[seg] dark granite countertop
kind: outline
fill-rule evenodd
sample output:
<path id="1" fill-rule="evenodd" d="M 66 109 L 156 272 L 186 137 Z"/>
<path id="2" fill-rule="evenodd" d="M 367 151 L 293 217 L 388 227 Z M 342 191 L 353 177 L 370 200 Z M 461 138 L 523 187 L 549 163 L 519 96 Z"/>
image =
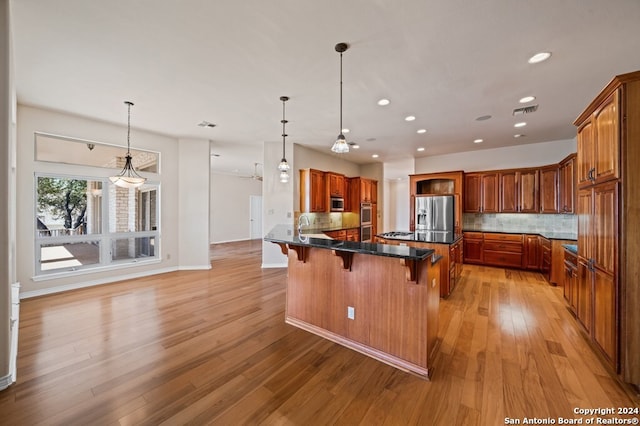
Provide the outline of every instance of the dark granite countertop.
<path id="1" fill-rule="evenodd" d="M 464 229 L 463 232 L 484 232 L 499 233 L 518 234 L 539 235 L 545 238 L 552 240 L 564 240 L 577 241 L 577 234 L 573 233 L 566 232 L 544 231 L 531 231 L 531 232 L 519 230 L 515 230 L 501 229 L 499 230 L 487 228 L 480 229 Z"/>
<path id="2" fill-rule="evenodd" d="M 370 243 L 335 240 L 323 238 L 316 238 L 311 236 L 299 235 L 294 227 L 289 225 L 276 225 L 270 232 L 265 235 L 264 240 L 269 242 L 290 244 L 348 252 L 406 259 L 413 260 L 423 260 L 433 255 L 435 251 L 431 249 L 420 249 L 404 246 Z M 433 257 L 434 264 L 438 260 Z"/>
<path id="3" fill-rule="evenodd" d="M 571 244 L 563 244 L 562 246 L 569 251 L 577 255 L 578 249 L 577 245 Z"/>
<path id="4" fill-rule="evenodd" d="M 452 232 L 428 231 L 417 231 L 413 232 L 407 231 L 396 231 L 392 232 L 389 232 L 376 235 L 376 237 L 391 240 L 431 243 L 452 245 L 458 242 L 463 237 L 462 234 L 456 234 Z"/>
<path id="5" fill-rule="evenodd" d="M 347 226 L 339 225 L 341 226 L 323 227 L 304 227 L 303 229 L 303 233 L 318 233 L 336 231 L 355 229 L 360 229 L 360 227 L 358 226 Z"/>

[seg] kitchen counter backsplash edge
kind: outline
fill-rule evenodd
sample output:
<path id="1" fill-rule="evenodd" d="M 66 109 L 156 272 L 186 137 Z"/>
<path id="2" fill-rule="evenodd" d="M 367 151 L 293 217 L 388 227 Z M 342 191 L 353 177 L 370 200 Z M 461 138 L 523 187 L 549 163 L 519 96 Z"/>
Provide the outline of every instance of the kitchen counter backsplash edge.
<path id="1" fill-rule="evenodd" d="M 469 231 L 526 234 L 538 234 L 549 239 L 556 239 L 577 240 L 577 215 L 553 214 L 525 214 L 521 213 L 513 214 L 485 214 L 463 213 L 463 231 Z"/>

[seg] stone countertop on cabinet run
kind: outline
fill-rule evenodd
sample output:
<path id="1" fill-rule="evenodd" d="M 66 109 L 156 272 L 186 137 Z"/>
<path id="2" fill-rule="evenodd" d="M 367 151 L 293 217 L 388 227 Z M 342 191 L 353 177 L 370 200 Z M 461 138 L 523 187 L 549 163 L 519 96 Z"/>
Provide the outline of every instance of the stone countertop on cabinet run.
<path id="1" fill-rule="evenodd" d="M 293 227 L 289 225 L 276 225 L 264 238 L 265 241 L 334 250 L 379 256 L 392 257 L 411 260 L 423 260 L 435 254 L 435 251 L 431 249 L 419 249 L 407 246 L 392 245 L 371 243 L 346 241 L 312 237 L 308 234 L 298 235 L 297 230 Z M 431 259 L 434 264 L 438 260 L 435 257 Z"/>
<path id="2" fill-rule="evenodd" d="M 519 230 L 497 229 L 485 228 L 473 229 L 469 229 L 465 228 L 462 232 L 482 232 L 499 233 L 518 234 L 539 235 L 550 240 L 564 240 L 577 241 L 577 234 L 575 233 L 564 232 L 548 231 L 527 231 Z"/>

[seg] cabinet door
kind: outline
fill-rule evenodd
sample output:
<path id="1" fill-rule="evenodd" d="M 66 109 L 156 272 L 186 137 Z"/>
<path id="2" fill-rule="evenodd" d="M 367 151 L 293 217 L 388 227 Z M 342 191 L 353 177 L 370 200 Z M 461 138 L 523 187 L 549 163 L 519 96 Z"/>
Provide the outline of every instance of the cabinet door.
<path id="1" fill-rule="evenodd" d="M 581 256 L 578 260 L 577 292 L 576 311 L 576 315 L 578 319 L 589 333 L 591 329 L 592 303 L 592 274 L 586 261 Z"/>
<path id="2" fill-rule="evenodd" d="M 345 194 L 345 177 L 342 175 L 334 173 L 327 173 L 328 180 L 329 192 L 330 196 L 344 198 Z"/>
<path id="3" fill-rule="evenodd" d="M 371 180 L 371 191 L 370 189 L 371 195 L 371 203 L 377 203 L 378 199 L 377 195 L 378 187 L 378 182 L 375 180 Z"/>
<path id="4" fill-rule="evenodd" d="M 464 187 L 464 211 L 466 212 L 481 213 L 481 174 L 465 174 L 464 179 L 465 182 Z"/>
<path id="5" fill-rule="evenodd" d="M 507 213 L 513 213 L 518 212 L 518 181 L 517 176 L 518 174 L 515 170 L 510 172 L 504 172 L 500 173 L 500 183 L 499 187 L 500 201 L 500 207 L 499 205 L 500 212 Z"/>
<path id="6" fill-rule="evenodd" d="M 581 188 L 592 184 L 591 178 L 595 178 L 595 166 L 594 162 L 595 150 L 595 140 L 592 121 L 588 120 L 583 126 L 579 128 L 577 135 L 577 176 L 578 186 Z"/>
<path id="7" fill-rule="evenodd" d="M 539 239 L 537 235 L 525 235 L 524 245 L 524 250 L 523 263 L 522 267 L 526 269 L 537 270 L 541 269 L 540 261 L 541 257 L 540 252 Z"/>
<path id="8" fill-rule="evenodd" d="M 466 263 L 483 263 L 483 240 L 473 239 L 467 239 L 465 236 L 463 245 L 464 261 Z"/>
<path id="9" fill-rule="evenodd" d="M 573 267 L 566 262 L 564 264 L 564 270 L 563 293 L 565 299 L 566 299 L 570 306 L 572 305 L 571 301 L 572 293 L 572 287 Z"/>
<path id="10" fill-rule="evenodd" d="M 560 175 L 560 200 L 559 210 L 563 213 L 574 213 L 575 183 L 575 157 L 572 157 L 561 164 Z"/>
<path id="11" fill-rule="evenodd" d="M 617 182 L 611 182 L 594 186 L 593 191 L 594 196 L 593 207 L 593 253 L 591 253 L 596 266 L 606 272 L 613 274 L 616 269 L 616 256 L 617 238 L 618 234 L 617 229 L 617 211 L 618 199 Z"/>
<path id="12" fill-rule="evenodd" d="M 323 212 L 327 211 L 326 198 L 325 173 L 321 171 L 315 170 L 310 170 L 311 186 L 311 212 Z"/>
<path id="13" fill-rule="evenodd" d="M 578 192 L 577 204 L 578 224 L 578 254 L 587 260 L 593 258 L 593 241 L 594 237 L 593 232 L 593 193 L 591 189 L 583 189 Z"/>
<path id="14" fill-rule="evenodd" d="M 538 170 L 524 170 L 519 172 L 518 180 L 519 182 L 519 212 L 528 213 L 539 213 L 539 175 Z"/>
<path id="15" fill-rule="evenodd" d="M 617 367 L 617 341 L 618 341 L 616 329 L 616 289 L 614 276 L 595 268 L 594 274 L 593 301 L 594 305 L 593 312 L 593 337 L 608 359 L 609 363 L 615 368 Z"/>
<path id="16" fill-rule="evenodd" d="M 542 168 L 540 171 L 540 177 L 541 181 L 540 190 L 540 213 L 559 213 L 558 204 L 558 199 L 559 169 L 555 166 Z"/>
<path id="17" fill-rule="evenodd" d="M 619 174 L 619 111 L 618 90 L 612 94 L 594 114 L 593 120 L 595 128 L 595 183 L 598 183 L 618 178 Z"/>
<path id="18" fill-rule="evenodd" d="M 496 213 L 500 210 L 498 204 L 499 198 L 499 177 L 497 173 L 486 173 L 481 175 L 481 211 L 485 213 Z"/>
<path id="19" fill-rule="evenodd" d="M 361 202 L 369 203 L 372 202 L 371 199 L 371 181 L 368 179 L 362 178 L 360 179 L 361 185 Z"/>

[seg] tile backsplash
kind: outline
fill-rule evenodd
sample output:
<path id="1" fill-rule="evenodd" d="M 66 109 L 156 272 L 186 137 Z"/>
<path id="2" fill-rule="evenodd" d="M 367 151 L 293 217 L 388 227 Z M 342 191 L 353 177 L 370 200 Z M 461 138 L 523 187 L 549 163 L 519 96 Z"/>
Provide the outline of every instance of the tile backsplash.
<path id="1" fill-rule="evenodd" d="M 308 217 L 310 224 L 310 229 L 321 229 L 342 228 L 359 227 L 359 214 L 347 212 L 345 213 L 301 213 L 296 211 L 294 215 L 294 222 L 297 226 L 299 215 L 303 214 Z"/>
<path id="2" fill-rule="evenodd" d="M 511 214 L 507 213 L 495 214 L 485 214 L 463 213 L 463 229 L 471 231 L 474 230 L 485 230 L 524 233 L 553 232 L 559 232 L 573 234 L 577 234 L 577 215 L 559 214 L 527 214 L 519 213 Z"/>

